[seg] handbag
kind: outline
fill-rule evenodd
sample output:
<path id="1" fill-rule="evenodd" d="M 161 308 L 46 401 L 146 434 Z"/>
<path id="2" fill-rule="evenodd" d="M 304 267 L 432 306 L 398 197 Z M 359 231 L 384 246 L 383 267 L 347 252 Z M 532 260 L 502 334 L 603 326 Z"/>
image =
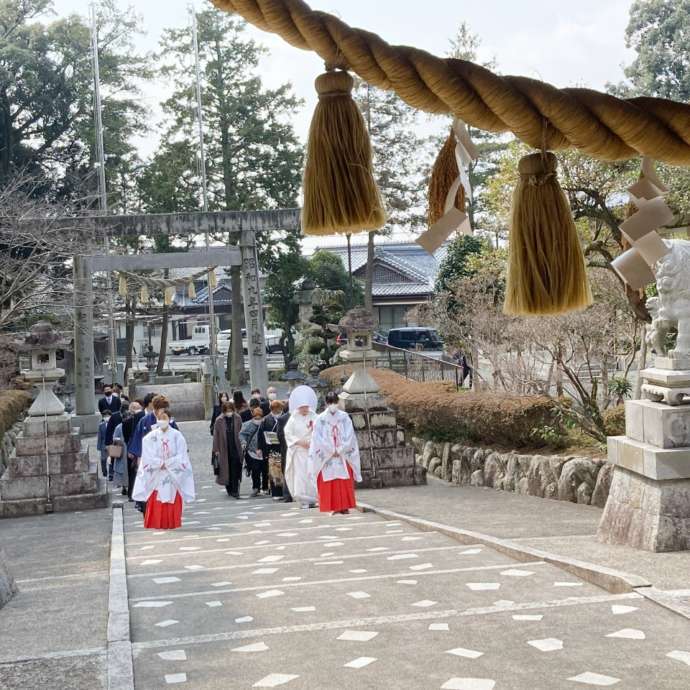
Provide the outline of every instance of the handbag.
<path id="1" fill-rule="evenodd" d="M 282 488 L 284 481 L 284 477 L 282 469 L 281 456 L 279 452 L 270 452 L 268 459 L 269 478 L 272 485 L 277 488 Z"/>
<path id="2" fill-rule="evenodd" d="M 218 476 L 220 472 L 219 465 L 219 459 L 217 454 L 212 452 L 211 457 L 211 463 L 213 468 L 214 476 Z"/>
<path id="3" fill-rule="evenodd" d="M 114 444 L 106 446 L 107 452 L 109 457 L 117 459 L 122 457 L 123 450 L 123 446 Z"/>

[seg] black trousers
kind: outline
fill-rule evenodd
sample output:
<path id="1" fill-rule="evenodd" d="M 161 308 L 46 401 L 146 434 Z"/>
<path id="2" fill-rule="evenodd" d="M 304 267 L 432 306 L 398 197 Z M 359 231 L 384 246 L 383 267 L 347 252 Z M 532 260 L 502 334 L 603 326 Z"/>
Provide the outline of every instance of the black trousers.
<path id="1" fill-rule="evenodd" d="M 128 496 L 131 500 L 137 473 L 137 460 L 128 457 L 127 460 L 128 486 Z"/>
<path id="2" fill-rule="evenodd" d="M 239 493 L 239 488 L 241 480 L 242 462 L 240 458 L 234 455 L 230 455 L 228 458 L 229 472 L 229 482 L 226 486 L 227 493 L 234 494 Z"/>
<path id="3" fill-rule="evenodd" d="M 268 491 L 268 459 L 262 459 L 250 458 L 251 468 L 252 486 L 254 490 Z"/>

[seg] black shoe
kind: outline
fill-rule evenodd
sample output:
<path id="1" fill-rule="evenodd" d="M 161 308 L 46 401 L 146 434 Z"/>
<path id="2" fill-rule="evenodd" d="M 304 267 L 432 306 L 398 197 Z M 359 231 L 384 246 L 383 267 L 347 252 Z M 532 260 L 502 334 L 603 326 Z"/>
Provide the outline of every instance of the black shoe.
<path id="1" fill-rule="evenodd" d="M 281 500 L 281 502 L 288 503 L 294 502 L 292 498 L 284 497 Z"/>
<path id="2" fill-rule="evenodd" d="M 239 500 L 240 498 L 240 494 L 238 493 L 231 493 L 228 495 L 234 498 Z"/>

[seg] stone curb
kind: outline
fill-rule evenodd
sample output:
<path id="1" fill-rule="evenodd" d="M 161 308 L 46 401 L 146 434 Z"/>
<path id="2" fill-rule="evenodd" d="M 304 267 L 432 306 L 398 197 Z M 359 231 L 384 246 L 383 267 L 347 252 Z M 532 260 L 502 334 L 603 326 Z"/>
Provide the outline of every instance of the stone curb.
<path id="1" fill-rule="evenodd" d="M 634 590 L 646 598 L 667 609 L 690 620 L 690 603 L 668 593 L 651 586 Z"/>
<path id="2" fill-rule="evenodd" d="M 134 679 L 128 596 L 124 542 L 124 526 L 123 503 L 114 501 L 110 562 L 110 574 L 107 637 L 107 690 L 134 690 Z"/>
<path id="3" fill-rule="evenodd" d="M 363 512 L 372 512 L 385 518 L 404 521 L 421 530 L 438 532 L 464 544 L 483 544 L 519 561 L 541 560 L 568 572 L 585 581 L 600 587 L 613 594 L 627 593 L 640 590 L 651 587 L 651 584 L 641 577 L 589 563 L 556 555 L 514 543 L 509 540 L 501 539 L 480 533 L 462 529 L 384 509 L 380 509 L 368 504 L 358 502 L 357 508 Z"/>

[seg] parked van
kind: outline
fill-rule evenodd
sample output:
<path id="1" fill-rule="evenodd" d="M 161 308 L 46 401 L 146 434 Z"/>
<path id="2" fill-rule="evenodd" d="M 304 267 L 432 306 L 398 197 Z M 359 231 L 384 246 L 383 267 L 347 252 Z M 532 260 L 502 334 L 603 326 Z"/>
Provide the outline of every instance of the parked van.
<path id="1" fill-rule="evenodd" d="M 435 329 L 426 327 L 403 327 L 391 329 L 388 333 L 388 345 L 402 349 L 423 350 L 443 350 L 443 343 Z"/>

